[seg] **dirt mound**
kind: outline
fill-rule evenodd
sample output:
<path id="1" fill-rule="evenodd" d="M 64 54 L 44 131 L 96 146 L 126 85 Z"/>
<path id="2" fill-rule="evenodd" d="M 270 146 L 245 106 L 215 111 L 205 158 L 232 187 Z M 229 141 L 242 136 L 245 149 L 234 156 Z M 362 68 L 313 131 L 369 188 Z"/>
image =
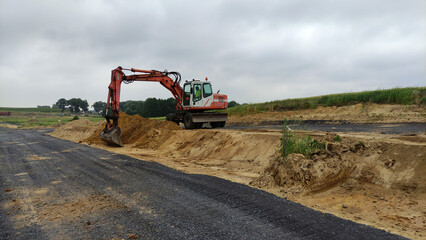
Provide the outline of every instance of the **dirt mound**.
<path id="1" fill-rule="evenodd" d="M 121 132 L 121 137 L 123 144 L 132 144 L 140 146 L 144 146 L 149 147 L 156 146 L 163 141 L 172 135 L 173 130 L 182 130 L 179 126 L 172 122 L 155 120 L 144 118 L 138 115 L 134 115 L 132 116 L 122 112 L 120 112 L 119 125 Z M 82 141 L 91 144 L 105 144 L 99 137 L 100 132 L 102 132 L 105 126 L 101 125 L 89 136 Z"/>
<path id="2" fill-rule="evenodd" d="M 103 122 L 92 122 L 87 119 L 81 119 L 73 121 L 72 121 L 64 125 L 57 127 L 54 131 L 50 133 L 51 136 L 68 140 L 70 141 L 79 142 L 81 143 L 82 141 L 90 136 L 99 128 L 103 125 Z"/>
<path id="3" fill-rule="evenodd" d="M 177 130 L 182 130 L 179 126 L 172 122 L 155 120 L 144 118 L 138 115 L 132 116 L 122 112 L 121 111 L 119 121 L 119 126 L 121 129 L 121 136 L 123 143 L 145 147 L 158 147 L 158 145 L 174 134 L 173 132 Z M 56 137 L 76 142 L 90 144 L 107 145 L 99 137 L 100 132 L 105 128 L 105 121 L 97 122 L 92 122 L 86 119 L 80 119 L 61 126 L 55 129 L 50 135 Z"/>
<path id="4" fill-rule="evenodd" d="M 355 169 L 357 155 L 364 150 L 365 145 L 361 143 L 357 143 L 352 146 L 346 139 L 341 142 L 328 143 L 326 149 L 321 149 L 316 151 L 308 158 L 301 154 L 290 154 L 284 159 L 280 156 L 275 159 L 271 162 L 269 167 L 265 169 L 264 174 L 257 180 L 251 183 L 260 187 L 267 185 L 275 185 L 288 188 L 292 193 L 309 192 L 317 192 L 331 188 L 346 180 Z"/>
<path id="5" fill-rule="evenodd" d="M 289 192 L 296 193 L 310 192 L 313 193 L 323 191 L 338 185 L 342 185 L 361 186 L 365 184 L 375 184 L 383 187 L 413 192 L 423 193 L 426 192 L 426 188 L 423 183 L 426 181 L 426 164 L 423 157 L 426 156 L 426 148 L 422 145 L 405 145 L 390 143 L 383 143 L 371 142 L 367 143 L 354 139 L 349 139 L 345 138 L 340 142 L 329 143 L 326 149 L 319 150 L 315 152 L 308 158 L 300 154 L 291 154 L 285 159 L 279 157 L 270 163 L 269 167 L 265 169 L 264 174 L 256 180 L 251 183 L 259 187 L 270 186 L 274 185 L 287 188 Z"/>
<path id="6" fill-rule="evenodd" d="M 206 129 L 194 131 L 182 131 L 171 137 L 159 150 L 175 157 L 182 157 L 203 161 L 209 159 L 222 160 L 220 164 L 229 164 L 233 162 L 239 162 L 240 166 L 249 167 L 249 165 L 266 167 L 269 160 L 273 158 L 279 145 L 279 136 L 275 134 L 240 132 L 234 132 L 230 133 L 226 131 Z M 246 166 L 240 161 L 244 161 L 248 163 Z"/>
<path id="7" fill-rule="evenodd" d="M 283 119 L 296 120 L 316 120 L 339 121 L 344 121 L 356 123 L 388 123 L 411 122 L 425 122 L 426 120 L 425 114 L 426 110 L 426 105 L 416 106 L 382 104 L 367 103 L 358 103 L 360 104 L 338 107 L 334 106 L 326 107 L 320 106 L 314 109 L 297 110 L 287 111 L 278 111 L 254 113 L 242 116 L 238 116 L 237 114 L 229 116 L 229 120 L 226 125 L 251 124 L 255 125 L 267 121 L 282 121 Z"/>

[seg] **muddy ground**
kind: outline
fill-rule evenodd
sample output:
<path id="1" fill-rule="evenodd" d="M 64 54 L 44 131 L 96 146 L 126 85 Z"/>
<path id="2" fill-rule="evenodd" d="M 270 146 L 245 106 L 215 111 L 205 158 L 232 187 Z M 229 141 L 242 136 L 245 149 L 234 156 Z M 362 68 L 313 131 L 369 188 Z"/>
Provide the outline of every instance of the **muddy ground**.
<path id="1" fill-rule="evenodd" d="M 379 132 L 335 132 L 295 130 L 295 135 L 309 135 L 327 145 L 327 149 L 320 150 L 307 158 L 298 154 L 293 154 L 284 159 L 279 155 L 281 131 L 277 129 L 214 129 L 184 130 L 173 123 L 146 119 L 136 116 L 121 114 L 120 119 L 124 147 L 120 148 L 107 146 L 98 137 L 104 123 L 93 123 L 83 120 L 76 121 L 58 128 L 50 134 L 53 136 L 85 144 L 113 152 L 129 155 L 140 159 L 154 161 L 185 172 L 211 175 L 252 186 L 315 209 L 411 238 L 421 239 L 426 237 L 426 152 L 426 136 L 424 131 L 418 131 L 414 134 L 383 134 Z M 411 120 L 422 123 L 426 122 L 423 108 L 414 107 L 406 111 L 407 107 L 399 106 L 392 106 L 395 110 L 384 116 L 384 122 L 393 122 L 397 109 L 405 111 L 401 116 L 409 115 Z M 357 108 L 364 109 L 360 104 L 351 107 L 335 108 L 334 116 L 353 116 Z M 231 125 L 240 125 L 244 123 L 259 124 L 254 121 L 247 122 L 250 118 L 255 119 L 267 113 L 245 116 L 238 122 L 235 117 L 231 117 Z M 268 120 L 290 113 L 270 113 Z M 378 105 L 370 105 L 371 112 L 381 112 Z M 339 134 L 341 141 L 332 141 Z M 384 106 L 384 112 L 389 111 L 389 106 Z M 295 110 L 294 115 L 301 114 Z M 330 111 L 327 116 L 334 113 Z"/>

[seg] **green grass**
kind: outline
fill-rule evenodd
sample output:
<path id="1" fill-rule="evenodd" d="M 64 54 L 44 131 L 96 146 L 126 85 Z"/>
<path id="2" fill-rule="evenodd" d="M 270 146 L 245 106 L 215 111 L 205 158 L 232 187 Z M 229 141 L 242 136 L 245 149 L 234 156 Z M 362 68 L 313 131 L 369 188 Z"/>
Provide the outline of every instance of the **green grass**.
<path id="1" fill-rule="evenodd" d="M 35 113 L 39 112 L 46 113 L 58 113 L 62 111 L 59 109 L 53 108 L 55 109 L 49 108 L 18 108 L 4 107 L 0 107 L 0 112 L 20 112 Z"/>
<path id="2" fill-rule="evenodd" d="M 59 125 L 57 124 L 62 124 L 67 123 L 72 121 L 75 116 L 58 116 L 54 114 L 47 115 L 45 114 L 43 115 L 31 116 L 35 113 L 29 112 L 20 112 L 23 114 L 19 115 L 5 116 L 0 116 L 0 122 L 8 123 L 18 125 L 18 128 L 26 128 L 49 127 L 53 127 Z M 87 119 L 93 122 L 97 122 L 105 119 L 101 116 L 97 115 L 89 116 L 88 117 L 84 116 L 79 116 L 78 119 Z"/>
<path id="3" fill-rule="evenodd" d="M 54 126 L 62 123 L 66 123 L 71 121 L 73 117 L 62 117 L 58 118 L 54 117 L 31 117 L 21 116 L 13 117 L 15 116 L 12 116 L 8 117 L 0 117 L 0 122 L 4 122 L 19 125 L 19 128 L 26 128 L 43 127 Z"/>
<path id="4" fill-rule="evenodd" d="M 284 160 L 290 154 L 294 153 L 303 154 L 307 158 L 315 151 L 318 149 L 324 149 L 326 144 L 321 143 L 314 139 L 310 136 L 298 136 L 294 135 L 292 131 L 287 128 L 287 122 L 285 119 L 282 130 L 281 145 L 281 154 Z"/>
<path id="5" fill-rule="evenodd" d="M 166 120 L 166 117 L 164 116 L 162 117 L 151 117 L 148 119 L 161 120 Z"/>
<path id="6" fill-rule="evenodd" d="M 409 105 L 414 104 L 426 104 L 426 87 L 419 87 L 415 88 L 397 88 L 382 90 L 368 91 L 352 93 L 345 93 L 328 95 L 305 98 L 280 100 L 263 103 L 251 104 L 246 104 L 233 107 L 226 110 L 229 115 L 244 115 L 252 113 L 275 111 L 304 110 L 302 109 L 314 109 L 320 106 L 340 106 L 351 105 L 359 103 L 395 104 Z"/>

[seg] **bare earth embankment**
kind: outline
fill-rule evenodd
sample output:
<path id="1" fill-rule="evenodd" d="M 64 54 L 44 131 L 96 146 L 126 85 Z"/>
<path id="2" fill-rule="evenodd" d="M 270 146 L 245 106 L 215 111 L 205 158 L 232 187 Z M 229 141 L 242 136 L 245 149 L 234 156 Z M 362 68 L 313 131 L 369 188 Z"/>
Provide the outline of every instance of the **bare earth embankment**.
<path id="1" fill-rule="evenodd" d="M 327 143 L 327 149 L 317 151 L 308 158 L 297 154 L 291 154 L 284 161 L 279 153 L 281 132 L 277 130 L 237 130 L 217 129 L 184 130 L 170 122 L 145 119 L 138 116 L 130 116 L 123 113 L 120 116 L 120 126 L 122 130 L 122 139 L 125 146 L 121 148 L 107 146 L 97 137 L 103 128 L 103 123 L 93 123 L 87 120 L 78 120 L 57 128 L 51 135 L 60 138 L 85 144 L 145 160 L 154 161 L 185 172 L 212 175 L 261 189 L 324 212 L 389 231 L 410 238 L 426 238 L 426 187 L 426 137 L 425 133 L 409 136 L 374 133 L 338 133 L 342 139 L 338 142 L 330 141 L 337 133 L 296 131 L 296 134 L 309 135 L 318 140 Z M 297 118 L 306 119 L 338 120 L 365 122 L 375 122 L 370 119 L 373 113 L 379 115 L 380 106 L 374 105 L 368 106 L 368 115 L 361 115 L 366 107 L 355 105 L 341 108 L 330 108 L 307 111 L 297 111 L 277 113 L 262 113 L 231 118 L 230 123 L 256 124 L 262 120 L 279 120 Z M 393 110 L 388 114 L 390 106 L 384 105 L 381 117 L 383 122 L 425 122 L 424 108 L 397 106 L 392 106 Z"/>
<path id="2" fill-rule="evenodd" d="M 240 116 L 237 114 L 231 115 L 227 124 L 247 124 L 254 125 L 270 121 L 282 121 L 283 119 L 294 120 L 320 120 L 357 123 L 389 123 L 424 122 L 426 118 L 425 106 L 407 105 L 375 104 L 373 103 L 358 103 L 360 104 L 338 107 L 334 106 L 326 107 L 320 106 L 315 109 L 309 109 L 278 112 L 266 112 L 256 113 Z"/>

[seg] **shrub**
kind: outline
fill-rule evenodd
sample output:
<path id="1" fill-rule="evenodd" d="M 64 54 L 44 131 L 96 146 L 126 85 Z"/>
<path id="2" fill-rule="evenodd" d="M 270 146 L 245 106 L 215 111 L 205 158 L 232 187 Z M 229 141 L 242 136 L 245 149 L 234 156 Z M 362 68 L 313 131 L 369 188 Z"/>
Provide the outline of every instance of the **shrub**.
<path id="1" fill-rule="evenodd" d="M 72 120 L 72 121 L 77 120 L 80 118 L 76 115 L 75 115 Z"/>
<path id="2" fill-rule="evenodd" d="M 334 142 L 340 142 L 341 141 L 341 137 L 338 135 L 336 135 L 333 139 Z"/>
<path id="3" fill-rule="evenodd" d="M 282 131 L 281 144 L 281 154 L 284 159 L 290 154 L 295 153 L 303 154 L 305 157 L 309 157 L 315 150 L 320 149 L 324 149 L 326 144 L 321 143 L 314 139 L 310 136 L 302 136 L 298 137 L 293 135 L 292 131 L 288 128 L 287 121 L 288 120 L 284 120 Z"/>

